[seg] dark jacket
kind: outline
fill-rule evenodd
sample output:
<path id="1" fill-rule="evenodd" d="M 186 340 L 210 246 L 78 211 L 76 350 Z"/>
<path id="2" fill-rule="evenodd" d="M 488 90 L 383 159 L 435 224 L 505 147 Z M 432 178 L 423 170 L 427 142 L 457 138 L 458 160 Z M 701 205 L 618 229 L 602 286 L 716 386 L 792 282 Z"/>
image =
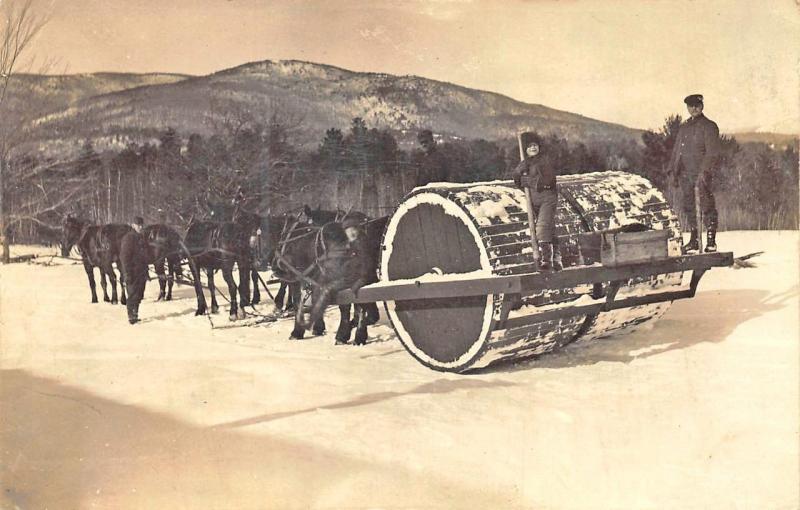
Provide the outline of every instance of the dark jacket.
<path id="1" fill-rule="evenodd" d="M 354 241 L 348 243 L 348 257 L 343 264 L 345 269 L 345 280 L 349 286 L 359 288 L 364 285 L 377 281 L 375 270 L 375 264 L 373 260 L 365 234 L 361 232 L 358 238 Z"/>
<path id="2" fill-rule="evenodd" d="M 416 186 L 423 186 L 432 182 L 447 182 L 449 175 L 448 162 L 444 154 L 437 149 L 433 149 L 428 152 L 422 154 L 417 161 L 417 173 Z"/>
<path id="3" fill-rule="evenodd" d="M 676 176 L 685 173 L 694 178 L 702 174 L 713 173 L 716 168 L 720 153 L 719 130 L 716 124 L 701 114 L 695 118 L 690 118 L 681 125 L 677 137 L 668 168 L 668 174 Z"/>
<path id="4" fill-rule="evenodd" d="M 527 175 L 528 186 L 533 191 L 542 191 L 548 189 L 556 189 L 556 171 L 554 166 L 549 159 L 540 155 L 533 158 L 526 158 L 520 162 L 514 170 L 512 176 L 515 183 L 519 186 L 524 187 L 522 176 Z"/>
<path id="5" fill-rule="evenodd" d="M 121 241 L 120 254 L 120 259 L 125 277 L 126 281 L 130 282 L 146 280 L 148 271 L 148 245 L 144 236 L 145 235 L 132 231 L 124 235 Z"/>

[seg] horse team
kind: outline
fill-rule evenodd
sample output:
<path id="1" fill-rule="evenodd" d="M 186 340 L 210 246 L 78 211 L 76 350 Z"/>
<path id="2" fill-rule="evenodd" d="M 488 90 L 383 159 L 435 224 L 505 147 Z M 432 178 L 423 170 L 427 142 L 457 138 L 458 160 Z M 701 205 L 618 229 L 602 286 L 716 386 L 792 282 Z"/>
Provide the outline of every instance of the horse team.
<path id="1" fill-rule="evenodd" d="M 191 221 L 183 238 L 172 228 L 163 224 L 148 225 L 141 231 L 145 241 L 141 257 L 154 267 L 160 286 L 158 300 L 171 300 L 173 283 L 184 278 L 181 270 L 182 262 L 187 260 L 197 300 L 196 316 L 209 312 L 200 276 L 205 271 L 211 301 L 210 313 L 219 312 L 214 275 L 220 270 L 229 290 L 230 320 L 245 318 L 244 307 L 260 303 L 260 284 L 267 288 L 258 272 L 271 267 L 273 276 L 282 283 L 275 299 L 277 308 L 295 308 L 295 322 L 290 338 L 301 339 L 309 328 L 318 336 L 326 331 L 322 315 L 339 290 L 349 288 L 356 292 L 362 286 L 376 281 L 381 239 L 388 217 L 373 219 L 359 212 L 327 211 L 305 207 L 299 212 L 262 216 L 231 206 L 220 205 L 211 208 L 211 218 L 203 221 Z M 93 303 L 98 303 L 94 267 L 99 269 L 104 302 L 126 304 L 125 261 L 120 259 L 120 241 L 133 227 L 123 224 L 94 225 L 69 215 L 63 221 L 62 256 L 68 256 L 73 247 L 77 248 L 87 275 Z M 379 320 L 377 305 L 354 305 L 355 313 L 352 321 L 350 304 L 340 306 L 340 323 L 336 333 L 336 344 L 349 343 L 353 327 L 356 327 L 355 344 L 366 344 L 367 326 Z M 310 321 L 305 320 L 303 289 L 311 290 Z M 118 295 L 114 264 L 119 271 L 120 291 Z M 111 285 L 111 297 L 107 290 L 107 278 Z M 238 272 L 238 283 L 234 276 L 235 268 Z"/>

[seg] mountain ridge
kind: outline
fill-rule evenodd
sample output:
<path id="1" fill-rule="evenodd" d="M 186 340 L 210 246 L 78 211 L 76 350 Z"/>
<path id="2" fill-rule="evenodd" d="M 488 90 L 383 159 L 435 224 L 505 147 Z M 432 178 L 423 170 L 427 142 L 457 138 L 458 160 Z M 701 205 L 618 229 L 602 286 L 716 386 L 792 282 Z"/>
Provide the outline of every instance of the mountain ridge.
<path id="1" fill-rule="evenodd" d="M 517 131 L 528 129 L 555 134 L 572 141 L 598 143 L 631 140 L 640 144 L 640 130 L 533 103 L 526 103 L 501 94 L 419 76 L 353 71 L 335 66 L 296 60 L 265 60 L 249 62 L 201 76 L 172 73 L 98 73 L 75 75 L 20 75 L 19 79 L 28 81 L 34 93 L 49 99 L 53 105 L 30 124 L 31 144 L 52 155 L 71 151 L 85 139 L 96 140 L 99 149 L 118 149 L 129 142 L 152 139 L 160 131 L 172 126 L 182 134 L 211 135 L 226 115 L 240 114 L 262 122 L 274 115 L 299 123 L 295 133 L 299 145 L 318 144 L 328 127 L 347 129 L 352 118 L 361 116 L 369 126 L 393 131 L 401 143 L 412 143 L 417 129 L 429 128 L 445 137 L 496 140 L 515 138 Z M 59 83 L 65 90 L 53 90 Z"/>

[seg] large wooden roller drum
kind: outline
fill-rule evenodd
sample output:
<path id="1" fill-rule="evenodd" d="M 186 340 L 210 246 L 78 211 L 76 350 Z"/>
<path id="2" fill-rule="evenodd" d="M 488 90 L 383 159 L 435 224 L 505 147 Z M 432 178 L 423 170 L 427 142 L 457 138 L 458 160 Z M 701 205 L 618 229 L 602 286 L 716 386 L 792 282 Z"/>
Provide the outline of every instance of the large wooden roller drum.
<path id="1" fill-rule="evenodd" d="M 417 360 L 433 369 L 459 372 L 483 367 L 499 361 L 517 360 L 547 352 L 575 341 L 597 338 L 618 330 L 630 330 L 663 314 L 670 302 L 650 304 L 594 313 L 540 320 L 536 317 L 553 317 L 552 311 L 598 301 L 609 291 L 608 284 L 594 282 L 547 290 L 530 289 L 526 292 L 387 301 L 387 310 L 400 341 Z M 416 189 L 402 201 L 386 227 L 380 269 L 380 281 L 447 278 L 478 282 L 482 278 L 535 272 L 524 193 L 510 181 L 470 184 L 434 184 Z M 669 256 L 680 255 L 680 227 L 664 196 L 643 177 L 621 172 L 606 172 L 558 177 L 559 200 L 556 231 L 563 268 L 600 265 L 596 255 L 583 248 L 587 234 L 637 224 L 647 229 L 666 230 Z M 629 278 L 613 289 L 618 299 L 681 286 L 680 272 Z"/>

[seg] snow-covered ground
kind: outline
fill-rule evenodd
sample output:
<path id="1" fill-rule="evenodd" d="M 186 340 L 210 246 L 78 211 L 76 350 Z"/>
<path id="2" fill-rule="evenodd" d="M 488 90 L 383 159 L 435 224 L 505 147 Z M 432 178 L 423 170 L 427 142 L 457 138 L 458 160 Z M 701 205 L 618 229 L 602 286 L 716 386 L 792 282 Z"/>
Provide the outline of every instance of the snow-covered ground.
<path id="1" fill-rule="evenodd" d="M 195 509 L 200 508 L 554 508 L 688 508 L 795 509 L 800 505 L 798 467 L 799 367 L 798 332 L 798 232 L 733 232 L 720 234 L 720 247 L 742 254 L 765 249 L 753 269 L 713 269 L 705 275 L 696 298 L 678 302 L 649 330 L 578 345 L 528 362 L 473 375 L 442 374 L 423 367 L 405 352 L 385 320 L 372 329 L 367 346 L 334 346 L 335 310 L 328 313 L 329 334 L 290 342 L 291 320 L 247 326 L 227 322 L 227 308 L 211 319 L 193 316 L 195 302 L 190 287 L 179 287 L 174 302 L 155 302 L 157 282 L 149 283 L 139 325 L 129 326 L 122 305 L 91 304 L 83 267 L 58 258 L 49 266 L 23 263 L 0 267 L 0 406 L 0 454 L 3 508 Z"/>

